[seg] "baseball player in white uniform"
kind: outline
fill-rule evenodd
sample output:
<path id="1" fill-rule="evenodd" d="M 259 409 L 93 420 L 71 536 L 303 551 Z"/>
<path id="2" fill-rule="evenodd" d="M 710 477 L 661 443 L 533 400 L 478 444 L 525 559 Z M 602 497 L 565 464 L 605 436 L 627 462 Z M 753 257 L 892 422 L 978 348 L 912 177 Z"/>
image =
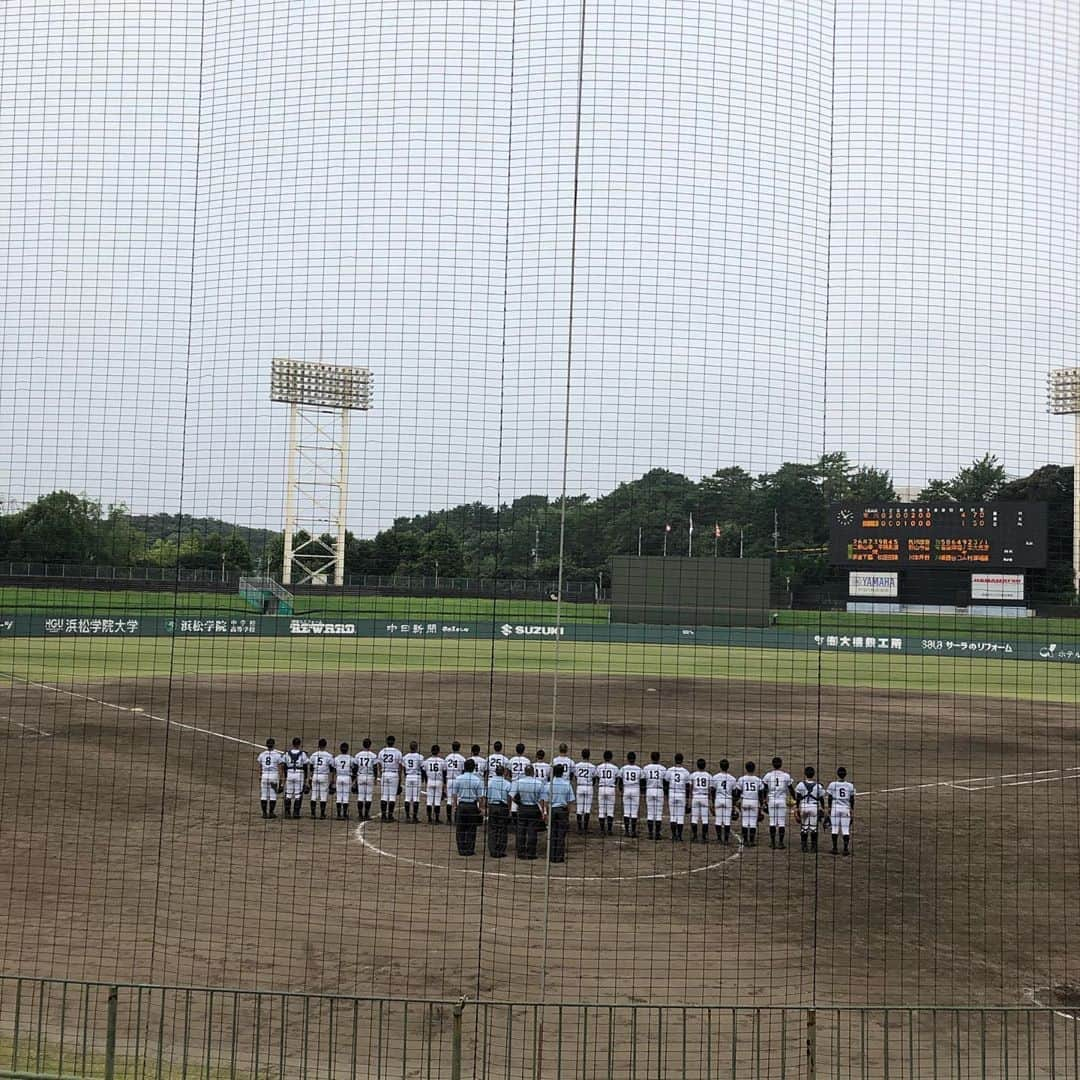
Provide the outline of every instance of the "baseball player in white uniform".
<path id="1" fill-rule="evenodd" d="M 854 812 L 856 792 L 854 784 L 847 780 L 847 770 L 841 766 L 837 771 L 837 779 L 829 784 L 827 791 L 831 838 L 831 854 L 837 854 L 837 837 L 843 835 L 843 856 L 850 856 L 850 835 Z"/>
<path id="2" fill-rule="evenodd" d="M 298 737 L 294 737 L 290 749 L 284 753 L 285 783 L 285 816 L 300 817 L 303 795 L 307 787 L 308 756 L 302 748 L 302 740 Z"/>
<path id="3" fill-rule="evenodd" d="M 371 738 L 365 738 L 362 743 L 362 749 L 355 756 L 354 760 L 355 764 L 356 786 L 358 801 L 358 819 L 363 820 L 370 820 L 372 804 L 378 767 L 378 757 L 371 749 L 372 743 Z"/>
<path id="4" fill-rule="evenodd" d="M 380 771 L 380 804 L 381 810 L 380 821 L 395 821 L 394 810 L 399 789 L 402 755 L 395 745 L 396 740 L 393 735 L 387 735 L 385 747 L 380 750 L 378 756 Z"/>
<path id="5" fill-rule="evenodd" d="M 808 765 L 804 770 L 804 779 L 799 782 L 795 789 L 797 818 L 800 825 L 801 851 L 818 851 L 818 831 L 820 812 L 826 794 L 825 790 L 815 777 L 815 769 Z"/>
<path id="6" fill-rule="evenodd" d="M 402 766 L 404 773 L 404 794 L 406 821 L 418 822 L 419 803 L 423 771 L 422 767 L 424 759 L 423 755 L 418 751 L 418 744 L 415 740 L 409 743 L 409 750 L 402 756 Z"/>
<path id="7" fill-rule="evenodd" d="M 672 841 L 682 842 L 687 802 L 687 788 L 691 772 L 684 767 L 684 755 L 676 752 L 673 766 L 667 770 L 665 777 L 668 794 L 669 817 Z"/>
<path id="8" fill-rule="evenodd" d="M 477 744 L 472 744 L 470 752 L 471 758 L 475 764 L 475 772 L 477 776 L 486 781 L 488 770 L 488 758 L 481 753 L 481 747 Z"/>
<path id="9" fill-rule="evenodd" d="M 794 799 L 794 782 L 792 776 L 782 768 L 783 762 L 779 756 L 772 758 L 772 768 L 763 778 L 767 793 L 767 806 L 771 849 L 785 849 L 788 797 Z"/>
<path id="10" fill-rule="evenodd" d="M 515 755 L 510 758 L 507 764 L 509 772 L 508 778 L 512 783 L 525 776 L 525 770 L 532 762 L 525 754 L 525 746 L 522 742 L 515 745 Z M 518 811 L 518 806 L 516 800 L 511 800 L 512 828 L 516 828 L 516 815 Z"/>
<path id="11" fill-rule="evenodd" d="M 624 835 L 636 837 L 640 810 L 642 771 L 636 760 L 636 753 L 632 751 L 627 753 L 627 762 L 620 768 L 619 783 L 622 793 L 622 802 Z"/>
<path id="12" fill-rule="evenodd" d="M 327 739 L 319 738 L 317 750 L 310 755 L 310 788 L 311 792 L 310 809 L 311 817 L 315 819 L 318 804 L 321 819 L 325 819 L 333 765 L 333 757 L 327 749 Z"/>
<path id="13" fill-rule="evenodd" d="M 737 783 L 736 778 L 729 772 L 730 764 L 727 759 L 721 759 L 719 765 L 720 771 L 712 777 L 714 796 L 715 830 L 717 840 L 726 845 L 730 844 L 730 838 L 735 787 Z"/>
<path id="14" fill-rule="evenodd" d="M 740 777 L 735 786 L 735 795 L 740 807 L 742 844 L 746 847 L 756 847 L 757 824 L 762 815 L 761 804 L 765 791 L 765 785 L 761 778 L 756 775 L 756 764 L 749 760 L 745 765 L 744 775 Z"/>
<path id="15" fill-rule="evenodd" d="M 696 762 L 696 770 L 690 775 L 691 807 L 691 842 L 696 842 L 698 838 L 698 827 L 700 823 L 702 842 L 707 843 L 710 819 L 710 793 L 712 785 L 712 775 L 706 770 L 706 760 L 700 757 Z"/>
<path id="16" fill-rule="evenodd" d="M 650 762 L 641 770 L 645 788 L 645 800 L 648 835 L 655 840 L 661 839 L 661 822 L 662 824 L 667 769 L 660 760 L 660 753 L 653 750 L 650 754 Z"/>
<path id="17" fill-rule="evenodd" d="M 542 748 L 538 748 L 532 761 L 534 777 L 541 780 L 542 782 L 547 783 L 552 779 L 552 765 L 546 759 L 546 751 Z"/>
<path id="18" fill-rule="evenodd" d="M 348 820 L 352 792 L 354 785 L 355 763 L 349 751 L 349 745 L 346 741 L 339 744 L 339 753 L 333 759 L 333 766 L 335 781 L 335 808 L 337 820 Z"/>
<path id="19" fill-rule="evenodd" d="M 598 820 L 602 834 L 612 835 L 614 818 L 617 782 L 620 775 L 620 768 L 613 763 L 613 751 L 604 750 L 602 763 L 596 767 Z"/>
<path id="20" fill-rule="evenodd" d="M 460 753 L 461 746 L 460 742 L 455 740 L 452 744 L 450 753 L 445 756 L 445 791 L 446 797 L 447 823 L 451 825 L 453 818 L 452 791 L 454 780 L 464 772 L 465 757 Z"/>
<path id="21" fill-rule="evenodd" d="M 443 796 L 445 772 L 445 761 L 440 755 L 440 748 L 438 744 L 433 744 L 429 756 L 424 761 L 422 766 L 426 782 L 426 814 L 428 823 L 440 823 L 441 805 Z"/>
<path id="22" fill-rule="evenodd" d="M 594 792 L 594 783 L 596 775 L 596 767 L 590 760 L 590 752 L 589 748 L 582 748 L 581 753 L 581 759 L 574 765 L 575 789 L 575 802 L 578 833 L 588 832 L 589 828 Z"/>
<path id="23" fill-rule="evenodd" d="M 276 818 L 275 808 L 279 790 L 283 783 L 283 754 L 275 749 L 275 739 L 268 738 L 265 744 L 267 748 L 257 755 L 257 762 L 260 772 L 260 803 L 263 819 Z"/>
<path id="24" fill-rule="evenodd" d="M 568 745 L 565 743 L 560 743 L 558 748 L 559 752 L 552 762 L 552 766 L 563 765 L 564 769 L 563 776 L 569 780 L 573 777 L 575 761 L 568 754 Z"/>
<path id="25" fill-rule="evenodd" d="M 501 741 L 497 740 L 493 743 L 493 752 L 487 756 L 487 774 L 489 778 L 497 775 L 496 769 L 499 767 L 508 767 L 509 760 L 503 752 L 503 745 Z"/>

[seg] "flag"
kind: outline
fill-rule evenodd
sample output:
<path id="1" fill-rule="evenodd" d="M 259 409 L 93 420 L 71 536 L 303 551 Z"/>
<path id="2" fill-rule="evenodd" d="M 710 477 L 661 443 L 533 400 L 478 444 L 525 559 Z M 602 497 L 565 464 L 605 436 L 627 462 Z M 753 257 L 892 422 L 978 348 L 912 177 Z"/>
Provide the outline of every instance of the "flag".
<path id="1" fill-rule="evenodd" d="M 672 526 L 670 523 L 665 525 L 665 532 L 669 534 L 672 530 Z"/>
<path id="2" fill-rule="evenodd" d="M 692 513 L 690 513 L 689 518 L 689 533 L 692 537 L 694 531 L 694 527 Z"/>
<path id="3" fill-rule="evenodd" d="M 718 539 L 721 537 L 721 528 L 719 524 L 720 523 L 716 523 L 714 527 L 714 537 Z"/>

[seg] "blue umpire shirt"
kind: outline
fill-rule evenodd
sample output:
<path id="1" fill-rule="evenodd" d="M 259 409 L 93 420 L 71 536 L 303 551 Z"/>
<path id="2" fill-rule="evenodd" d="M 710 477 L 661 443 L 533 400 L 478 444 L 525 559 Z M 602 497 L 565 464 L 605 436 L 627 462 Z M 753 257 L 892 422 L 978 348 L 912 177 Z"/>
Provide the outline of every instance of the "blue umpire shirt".
<path id="1" fill-rule="evenodd" d="M 484 782 L 475 772 L 466 772 L 453 779 L 450 793 L 461 801 L 470 802 L 477 802 L 485 795 Z"/>
<path id="2" fill-rule="evenodd" d="M 535 777 L 523 776 L 514 781 L 511 786 L 511 797 L 518 796 L 520 806 L 538 806 L 544 787 L 544 783 Z"/>
<path id="3" fill-rule="evenodd" d="M 499 776 L 494 776 L 487 782 L 487 799 L 490 804 L 508 804 L 511 796 L 511 783 L 504 778 Z"/>
<path id="4" fill-rule="evenodd" d="M 551 809 L 555 809 L 565 807 L 575 800 L 571 783 L 564 777 L 553 778 L 550 783 L 545 784 L 542 799 L 547 802 Z"/>

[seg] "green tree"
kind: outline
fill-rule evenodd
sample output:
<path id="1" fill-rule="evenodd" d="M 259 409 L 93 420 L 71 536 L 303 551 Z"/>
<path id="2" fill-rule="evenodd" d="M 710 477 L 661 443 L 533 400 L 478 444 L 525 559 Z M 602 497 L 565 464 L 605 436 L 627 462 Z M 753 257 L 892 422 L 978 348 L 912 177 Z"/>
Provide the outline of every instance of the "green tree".
<path id="1" fill-rule="evenodd" d="M 38 499 L 15 517 L 12 527 L 12 537 L 8 545 L 9 558 L 36 562 L 87 563 L 99 561 L 101 554 L 101 508 L 99 503 L 67 491 L 55 491 Z"/>
<path id="2" fill-rule="evenodd" d="M 1009 481 L 1004 467 L 994 455 L 988 453 L 961 470 L 949 485 L 951 495 L 957 501 L 963 503 L 978 503 L 995 499 L 1003 486 Z"/>
<path id="3" fill-rule="evenodd" d="M 871 467 L 863 467 L 856 470 L 850 475 L 846 499 L 869 504 L 894 502 L 898 498 L 889 472 Z"/>

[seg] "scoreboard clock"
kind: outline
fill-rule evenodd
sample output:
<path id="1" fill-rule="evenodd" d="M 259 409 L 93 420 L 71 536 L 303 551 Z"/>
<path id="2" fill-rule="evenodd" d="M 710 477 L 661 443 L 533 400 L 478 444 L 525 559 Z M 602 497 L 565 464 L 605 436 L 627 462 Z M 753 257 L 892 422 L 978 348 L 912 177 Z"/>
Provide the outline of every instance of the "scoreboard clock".
<path id="1" fill-rule="evenodd" d="M 910 568 L 973 569 L 993 567 L 1041 568 L 1046 566 L 1047 507 L 1045 503 L 1021 502 L 993 502 L 973 505 L 943 502 L 921 503 L 889 503 L 870 506 L 852 503 L 835 504 L 829 508 L 829 556 L 831 565 L 874 568 Z"/>

